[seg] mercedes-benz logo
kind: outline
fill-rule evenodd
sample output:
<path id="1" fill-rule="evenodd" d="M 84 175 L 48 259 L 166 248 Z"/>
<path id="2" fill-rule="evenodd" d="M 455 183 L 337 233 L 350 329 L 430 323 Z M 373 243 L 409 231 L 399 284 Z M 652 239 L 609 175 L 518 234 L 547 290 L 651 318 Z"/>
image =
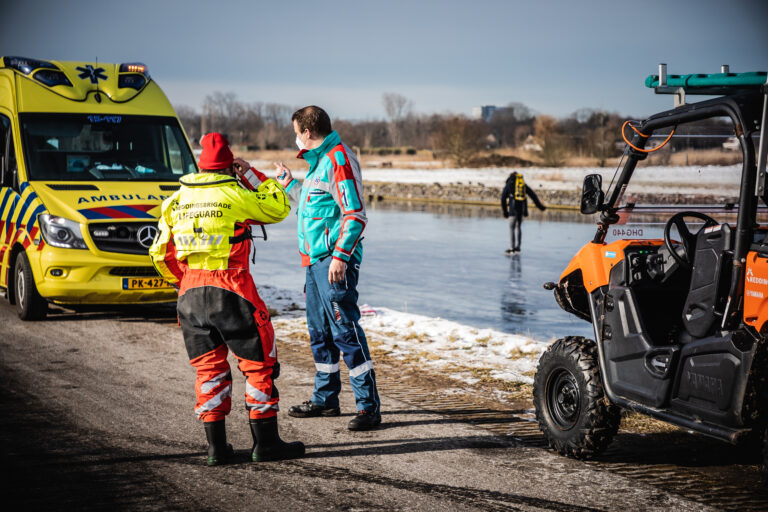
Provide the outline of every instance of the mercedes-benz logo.
<path id="1" fill-rule="evenodd" d="M 145 225 L 138 230 L 137 235 L 137 240 L 140 245 L 145 248 L 149 249 L 158 233 L 158 229 L 152 225 Z"/>

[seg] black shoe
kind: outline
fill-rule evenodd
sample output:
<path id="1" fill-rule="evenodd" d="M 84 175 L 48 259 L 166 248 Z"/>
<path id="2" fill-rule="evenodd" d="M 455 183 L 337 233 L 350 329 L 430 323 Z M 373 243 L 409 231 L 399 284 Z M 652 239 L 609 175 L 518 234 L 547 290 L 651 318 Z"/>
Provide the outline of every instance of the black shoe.
<path id="1" fill-rule="evenodd" d="M 293 417 L 302 418 L 323 416 L 325 417 L 340 416 L 340 407 L 329 407 L 318 405 L 310 400 L 305 402 L 300 405 L 292 406 L 288 409 L 288 414 Z"/>
<path id="2" fill-rule="evenodd" d="M 225 421 L 221 420 L 214 422 L 208 422 L 204 423 L 205 430 L 208 443 L 208 454 L 206 462 L 207 466 L 215 466 L 227 463 L 233 457 L 234 453 L 232 445 L 227 443 L 226 436 Z"/>
<path id="3" fill-rule="evenodd" d="M 505 250 L 505 254 L 511 254 L 516 251 L 514 250 L 516 249 L 511 248 L 509 248 Z"/>
<path id="4" fill-rule="evenodd" d="M 254 441 L 254 445 L 252 451 L 252 461 L 257 462 L 273 461 L 297 458 L 303 456 L 305 452 L 305 445 L 301 442 L 286 442 L 280 439 L 278 432 L 277 416 L 271 418 L 256 420 L 249 420 L 249 424 Z"/>
<path id="5" fill-rule="evenodd" d="M 358 430 L 366 430 L 378 427 L 381 423 L 381 415 L 377 412 L 368 411 L 362 410 L 364 411 L 358 411 L 357 415 L 350 421 L 348 426 L 349 430 L 357 431 Z"/>

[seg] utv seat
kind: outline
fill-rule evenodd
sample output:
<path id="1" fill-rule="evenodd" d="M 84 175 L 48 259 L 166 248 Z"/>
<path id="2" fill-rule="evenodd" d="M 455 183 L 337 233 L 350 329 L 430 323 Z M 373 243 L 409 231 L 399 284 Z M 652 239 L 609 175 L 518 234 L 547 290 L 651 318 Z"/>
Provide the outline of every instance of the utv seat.
<path id="1" fill-rule="evenodd" d="M 711 333 L 722 317 L 724 305 L 730 279 L 729 267 L 732 261 L 732 228 L 727 224 L 722 224 L 713 227 L 702 229 L 696 237 L 696 245 L 692 260 L 693 268 L 689 290 L 683 311 L 682 320 L 686 331 L 695 338 L 702 338 Z"/>

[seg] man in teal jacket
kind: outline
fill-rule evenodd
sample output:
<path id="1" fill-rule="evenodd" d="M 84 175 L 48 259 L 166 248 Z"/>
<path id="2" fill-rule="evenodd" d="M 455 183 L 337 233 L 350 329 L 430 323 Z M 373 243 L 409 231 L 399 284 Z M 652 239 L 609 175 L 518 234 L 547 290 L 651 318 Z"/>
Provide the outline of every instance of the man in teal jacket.
<path id="1" fill-rule="evenodd" d="M 349 422 L 349 430 L 375 429 L 381 422 L 380 405 L 373 366 L 365 334 L 359 323 L 360 313 L 357 303 L 357 285 L 363 250 L 361 240 L 367 221 L 363 199 L 362 181 L 359 163 L 352 152 L 332 129 L 328 113 L 316 106 L 309 106 L 296 111 L 292 118 L 299 155 L 311 165 L 301 187 L 284 164 L 276 164 L 280 174 L 277 179 L 289 193 L 292 202 L 297 203 L 299 252 L 306 271 L 306 311 L 311 347 L 316 368 L 315 389 L 311 399 L 289 409 L 289 415 L 296 417 L 338 416 L 340 412 L 338 396 L 341 388 L 339 361 L 341 352 L 349 369 L 350 381 L 356 399 L 358 414 Z"/>

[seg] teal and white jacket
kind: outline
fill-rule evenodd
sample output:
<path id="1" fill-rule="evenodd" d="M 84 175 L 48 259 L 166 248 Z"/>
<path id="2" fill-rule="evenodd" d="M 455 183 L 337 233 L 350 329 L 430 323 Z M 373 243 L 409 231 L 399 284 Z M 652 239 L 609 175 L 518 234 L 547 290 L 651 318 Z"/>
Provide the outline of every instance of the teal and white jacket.
<path id="1" fill-rule="evenodd" d="M 353 152 L 341 141 L 337 131 L 332 131 L 319 147 L 311 150 L 302 150 L 297 157 L 306 160 L 310 166 L 302 186 L 295 178 L 286 187 L 292 203 L 297 204 L 299 249 L 303 266 L 308 266 L 329 255 L 346 262 L 353 258 L 358 262 L 362 262 L 362 250 L 361 237 L 367 221 L 363 197 L 362 177 L 359 163 Z"/>

